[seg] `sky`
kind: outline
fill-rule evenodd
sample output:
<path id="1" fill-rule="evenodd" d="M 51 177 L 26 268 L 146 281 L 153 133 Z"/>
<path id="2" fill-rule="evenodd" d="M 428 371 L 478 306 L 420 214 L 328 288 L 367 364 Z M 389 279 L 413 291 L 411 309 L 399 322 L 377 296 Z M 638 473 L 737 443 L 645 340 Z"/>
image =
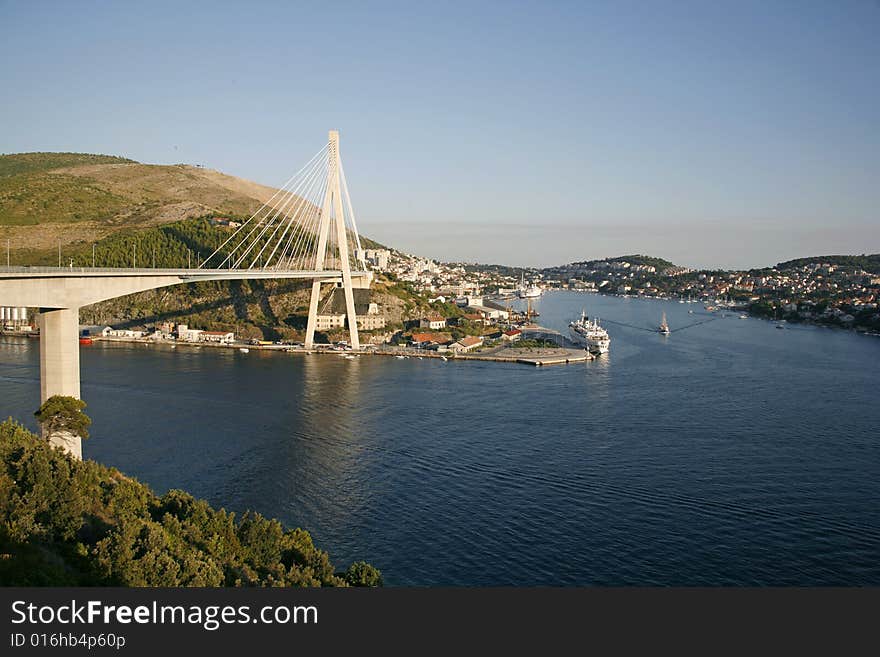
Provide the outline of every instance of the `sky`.
<path id="1" fill-rule="evenodd" d="M 122 155 L 142 162 L 199 164 L 270 185 L 280 185 L 325 143 L 328 129 L 340 130 L 340 149 L 361 232 L 391 246 L 441 260 L 540 266 L 632 253 L 656 255 L 690 267 L 746 268 L 806 255 L 880 252 L 880 0 L 517 2 L 75 2 L 0 0 L 0 152 L 69 151 Z"/>

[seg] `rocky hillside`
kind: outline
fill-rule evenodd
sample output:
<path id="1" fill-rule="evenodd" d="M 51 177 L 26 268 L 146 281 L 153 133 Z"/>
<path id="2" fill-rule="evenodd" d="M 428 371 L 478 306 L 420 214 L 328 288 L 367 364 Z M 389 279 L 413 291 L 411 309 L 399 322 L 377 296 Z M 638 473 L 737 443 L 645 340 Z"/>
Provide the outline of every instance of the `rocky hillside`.
<path id="1" fill-rule="evenodd" d="M 27 153 L 0 156 L 0 240 L 9 240 L 13 264 L 56 264 L 59 240 L 65 257 L 72 251 L 121 231 L 146 228 L 207 215 L 249 216 L 276 191 L 272 188 L 211 170 L 187 165 L 149 165 L 114 156 L 68 153 Z"/>

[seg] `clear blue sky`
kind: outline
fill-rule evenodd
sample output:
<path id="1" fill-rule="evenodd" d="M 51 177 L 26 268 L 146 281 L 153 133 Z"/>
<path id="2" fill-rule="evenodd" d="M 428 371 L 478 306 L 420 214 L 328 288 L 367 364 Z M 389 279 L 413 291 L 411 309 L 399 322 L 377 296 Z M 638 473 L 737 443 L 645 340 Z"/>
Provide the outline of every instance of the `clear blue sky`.
<path id="1" fill-rule="evenodd" d="M 396 246 L 434 257 L 539 265 L 632 252 L 649 252 L 688 265 L 751 266 L 809 253 L 880 252 L 880 0 L 589 2 L 401 2 L 397 3 L 35 2 L 0 0 L 0 152 L 55 150 L 111 153 L 153 163 L 196 163 L 269 184 L 281 183 L 321 146 L 329 128 L 340 129 L 346 170 L 363 232 Z"/>

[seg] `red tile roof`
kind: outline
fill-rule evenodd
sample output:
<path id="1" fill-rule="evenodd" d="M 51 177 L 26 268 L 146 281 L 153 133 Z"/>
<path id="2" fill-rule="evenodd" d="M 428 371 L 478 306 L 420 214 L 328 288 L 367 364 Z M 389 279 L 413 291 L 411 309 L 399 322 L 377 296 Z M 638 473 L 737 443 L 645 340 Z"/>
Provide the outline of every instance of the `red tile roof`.
<path id="1" fill-rule="evenodd" d="M 412 340 L 415 342 L 435 342 L 439 344 L 443 344 L 451 341 L 451 335 L 444 333 L 412 333 Z"/>

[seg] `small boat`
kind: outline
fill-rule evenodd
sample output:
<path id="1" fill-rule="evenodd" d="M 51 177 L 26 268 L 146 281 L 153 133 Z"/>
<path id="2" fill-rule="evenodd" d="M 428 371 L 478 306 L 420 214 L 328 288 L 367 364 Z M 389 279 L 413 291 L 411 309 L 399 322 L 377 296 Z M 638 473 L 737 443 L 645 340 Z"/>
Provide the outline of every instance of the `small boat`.
<path id="1" fill-rule="evenodd" d="M 396 355 L 395 358 L 400 359 L 406 359 L 409 357 L 402 355 Z"/>
<path id="2" fill-rule="evenodd" d="M 744 314 L 740 314 L 742 315 L 739 315 L 739 319 L 748 319 L 748 315 Z"/>
<path id="3" fill-rule="evenodd" d="M 691 308 L 691 310 L 688 310 L 689 315 L 690 314 L 694 314 L 694 312 Z"/>
<path id="4" fill-rule="evenodd" d="M 664 311 L 661 322 L 658 328 L 659 333 L 666 335 L 670 335 L 670 329 L 668 325 L 665 312 Z"/>
<path id="5" fill-rule="evenodd" d="M 448 361 L 448 358 L 444 356 L 441 356 L 442 360 L 444 361 Z"/>
<path id="6" fill-rule="evenodd" d="M 242 353 L 249 353 L 249 349 L 246 347 L 242 347 L 238 350 Z"/>
<path id="7" fill-rule="evenodd" d="M 81 336 L 79 339 L 79 344 L 82 345 L 90 345 L 94 342 L 93 341 L 89 336 Z"/>
<path id="8" fill-rule="evenodd" d="M 785 329 L 784 325 L 778 324 L 775 326 L 775 328 L 780 329 Z"/>
<path id="9" fill-rule="evenodd" d="M 352 360 L 356 359 L 356 356 L 352 355 L 345 355 L 344 358 L 347 359 Z"/>

